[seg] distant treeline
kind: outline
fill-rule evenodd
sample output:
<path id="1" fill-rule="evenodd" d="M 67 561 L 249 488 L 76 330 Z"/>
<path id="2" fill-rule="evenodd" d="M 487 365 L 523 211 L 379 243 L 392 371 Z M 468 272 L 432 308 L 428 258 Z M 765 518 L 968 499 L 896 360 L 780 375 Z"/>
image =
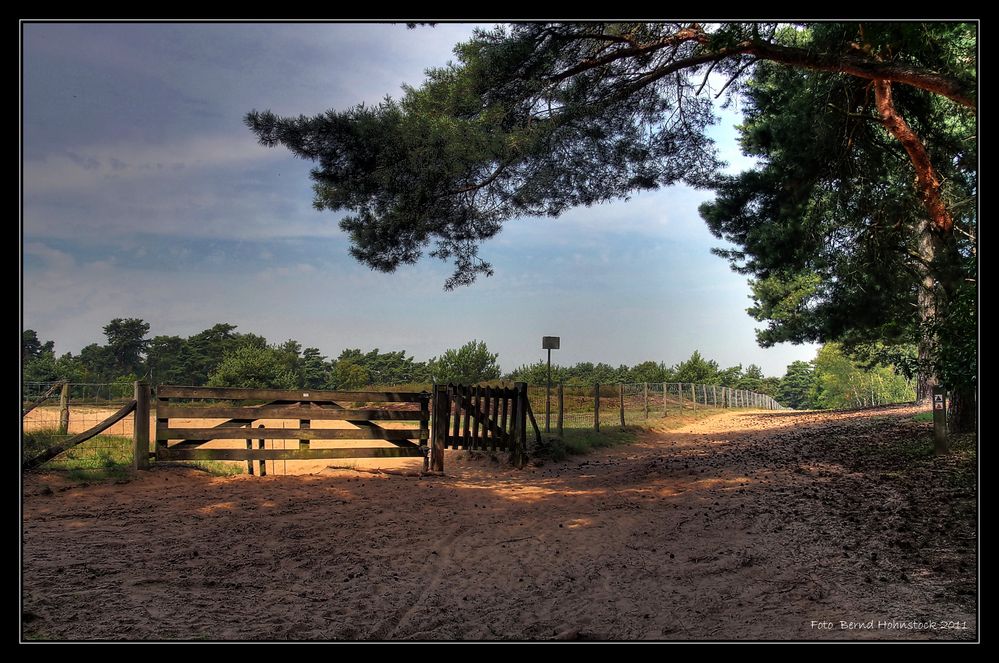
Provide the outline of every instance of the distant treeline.
<path id="1" fill-rule="evenodd" d="M 484 342 L 475 340 L 425 361 L 417 361 L 403 351 L 344 349 L 334 360 L 324 356 L 318 348 L 306 347 L 294 340 L 272 345 L 262 335 L 236 332 L 236 326 L 222 322 L 187 338 L 163 335 L 147 338 L 150 326 L 142 320 L 116 318 L 103 327 L 107 343 L 87 345 L 77 356 L 69 353 L 56 357 L 52 341 L 41 342 L 35 330 L 22 331 L 22 377 L 26 382 L 50 382 L 66 378 L 73 382 L 129 382 L 142 378 L 156 384 L 227 386 L 266 388 L 354 389 L 371 385 L 427 384 L 435 382 L 469 383 L 505 379 L 544 385 L 548 371 L 545 361 L 524 365 L 505 375 L 498 364 L 498 354 L 490 353 Z M 689 359 L 672 366 L 650 360 L 631 366 L 584 362 L 571 366 L 552 365 L 552 380 L 574 385 L 676 382 L 715 384 L 769 394 L 785 405 L 798 408 L 838 408 L 914 400 L 911 377 L 898 374 L 891 366 L 862 366 L 842 353 L 840 346 L 827 343 L 812 362 L 793 362 L 783 377 L 765 377 L 759 365 L 720 367 L 716 361 L 705 359 L 696 350 Z"/>

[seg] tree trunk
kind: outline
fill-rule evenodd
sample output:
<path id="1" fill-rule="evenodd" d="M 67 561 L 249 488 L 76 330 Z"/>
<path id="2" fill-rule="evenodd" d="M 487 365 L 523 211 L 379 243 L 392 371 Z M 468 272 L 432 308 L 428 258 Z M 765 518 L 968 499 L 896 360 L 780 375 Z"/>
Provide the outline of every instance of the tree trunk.
<path id="1" fill-rule="evenodd" d="M 976 390 L 971 387 L 955 388 L 951 393 L 950 404 L 950 411 L 948 419 L 950 431 L 956 433 L 975 432 L 977 416 L 976 405 Z"/>

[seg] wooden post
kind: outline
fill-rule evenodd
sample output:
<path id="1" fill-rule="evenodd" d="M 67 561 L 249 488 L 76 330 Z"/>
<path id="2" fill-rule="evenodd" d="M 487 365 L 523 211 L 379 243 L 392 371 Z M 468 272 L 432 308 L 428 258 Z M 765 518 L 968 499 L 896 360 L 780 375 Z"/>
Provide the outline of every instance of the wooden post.
<path id="1" fill-rule="evenodd" d="M 306 439 L 299 439 L 299 449 L 310 449 L 310 440 Z M 305 429 L 311 428 L 311 424 L 310 420 L 306 419 L 300 419 L 299 424 L 300 428 Z M 300 402 L 300 406 L 305 407 L 311 406 L 311 402 Z"/>
<path id="2" fill-rule="evenodd" d="M 247 458 L 247 471 L 248 475 L 253 476 L 254 472 L 253 462 L 252 458 Z M 253 447 L 253 442 L 252 438 L 246 438 L 245 441 L 246 449 L 252 451 Z M 252 423 L 250 426 L 252 430 Z"/>
<path id="3" fill-rule="evenodd" d="M 702 384 L 701 387 L 702 387 L 701 392 L 702 390 L 702 402 L 706 407 L 707 403 L 707 396 L 706 385 Z"/>
<path id="4" fill-rule="evenodd" d="M 691 383 L 691 392 L 693 409 L 697 410 L 696 409 L 697 402 L 696 401 L 696 397 L 695 384 Z"/>
<path id="5" fill-rule="evenodd" d="M 267 472 L 266 467 L 266 462 L 263 458 L 259 461 L 260 477 L 266 476 Z M 258 449 L 265 449 L 265 439 L 258 439 Z M 264 424 L 258 424 L 258 428 L 265 428 Z M 272 460 L 272 470 L 274 466 L 273 464 L 275 461 Z"/>
<path id="6" fill-rule="evenodd" d="M 522 467 L 524 463 L 527 443 L 527 407 L 528 401 L 527 386 L 527 382 L 516 382 L 515 386 L 517 393 L 517 420 L 516 424 L 519 433 L 515 441 L 513 453 L 511 460 L 516 467 Z"/>
<path id="7" fill-rule="evenodd" d="M 718 404 L 717 397 L 717 387 L 716 385 L 712 385 L 712 405 L 717 408 Z"/>
<path id="8" fill-rule="evenodd" d="M 600 427 L 600 384 L 595 382 L 594 387 L 594 431 L 599 433 Z"/>
<path id="9" fill-rule="evenodd" d="M 59 429 L 59 433 L 64 435 L 68 433 L 69 427 L 69 419 L 70 413 L 69 409 L 70 393 L 70 386 L 69 382 L 65 382 L 62 386 L 60 397 L 60 402 L 59 406 L 60 410 Z"/>
<path id="10" fill-rule="evenodd" d="M 421 417 L 420 422 L 420 430 L 419 445 L 423 453 L 423 472 L 429 471 L 429 413 L 430 411 L 429 406 L 430 394 L 424 392 L 421 393 L 420 408 Z"/>
<path id="11" fill-rule="evenodd" d="M 649 417 L 649 386 L 647 382 L 644 385 L 644 417 L 647 421 Z"/>
<path id="12" fill-rule="evenodd" d="M 557 429 L 557 434 L 559 439 L 563 439 L 564 411 L 564 383 L 560 380 L 557 393 L 558 397 Z"/>
<path id="13" fill-rule="evenodd" d="M 678 384 L 679 407 L 682 416 L 682 412 L 684 405 L 683 384 L 682 382 Z"/>
<path id="14" fill-rule="evenodd" d="M 624 384 L 619 382 L 619 396 L 620 424 L 623 428 L 626 424 L 625 423 L 624 392 Z"/>
<path id="15" fill-rule="evenodd" d="M 149 433 L 150 397 L 151 393 L 149 383 L 137 380 L 134 384 L 134 397 L 136 404 L 134 415 L 133 438 L 133 467 L 137 470 L 146 470 L 149 466 Z"/>
<path id="16" fill-rule="evenodd" d="M 663 415 L 664 419 L 667 415 L 668 409 L 668 385 L 665 381 L 663 384 Z"/>
<path id="17" fill-rule="evenodd" d="M 949 450 L 949 442 L 947 434 L 946 396 L 945 389 L 939 385 L 933 385 L 932 390 L 934 435 L 934 450 L 937 455 L 946 454 Z"/>
<path id="18" fill-rule="evenodd" d="M 450 406 L 448 395 L 448 389 L 446 385 L 435 385 L 433 393 L 433 404 L 432 408 L 433 424 L 431 431 L 432 442 L 431 453 L 431 469 L 436 472 L 444 472 L 444 447 L 446 439 Z"/>

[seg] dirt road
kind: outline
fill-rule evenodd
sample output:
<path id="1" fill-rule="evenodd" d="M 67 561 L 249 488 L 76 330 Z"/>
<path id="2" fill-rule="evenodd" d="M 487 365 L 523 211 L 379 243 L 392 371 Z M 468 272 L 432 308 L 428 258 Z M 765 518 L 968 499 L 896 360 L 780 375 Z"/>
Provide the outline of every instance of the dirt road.
<path id="1" fill-rule="evenodd" d="M 975 485 L 954 484 L 953 477 L 975 470 L 967 455 L 938 460 L 882 452 L 897 441 L 928 439 L 928 424 L 913 421 L 913 407 L 851 413 L 729 413 L 665 433 L 642 433 L 638 443 L 517 472 L 486 460 L 448 459 L 448 476 L 423 479 L 337 470 L 318 475 L 218 478 L 190 469 L 156 469 L 129 483 L 79 487 L 54 477 L 32 476 L 25 481 L 22 583 L 26 639 L 567 639 L 600 640 L 977 639 Z"/>

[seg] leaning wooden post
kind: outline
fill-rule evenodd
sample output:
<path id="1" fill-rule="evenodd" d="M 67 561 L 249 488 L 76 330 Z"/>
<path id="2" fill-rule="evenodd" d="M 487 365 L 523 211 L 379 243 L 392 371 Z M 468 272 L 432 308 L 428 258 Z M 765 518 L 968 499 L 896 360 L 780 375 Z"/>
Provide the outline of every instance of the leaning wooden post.
<path id="1" fill-rule="evenodd" d="M 444 450 L 447 432 L 450 405 L 448 397 L 448 390 L 447 385 L 434 385 L 432 410 L 433 414 L 433 425 L 431 431 L 432 440 L 431 453 L 431 469 L 436 472 L 444 473 Z"/>
<path id="2" fill-rule="evenodd" d="M 620 424 L 623 428 L 626 424 L 625 423 L 624 392 L 624 383 L 619 383 L 619 396 Z"/>
<path id="3" fill-rule="evenodd" d="M 649 386 L 646 381 L 644 384 L 644 417 L 647 421 L 649 417 Z"/>
<path id="4" fill-rule="evenodd" d="M 563 438 L 564 412 L 564 383 L 560 380 L 557 393 L 558 399 L 557 428 L 557 434 L 560 440 Z"/>
<path id="5" fill-rule="evenodd" d="M 70 386 L 69 382 L 65 382 L 62 386 L 60 397 L 60 402 L 59 406 L 60 410 L 59 429 L 59 433 L 64 435 L 68 433 L 69 427 L 69 420 L 70 412 L 69 408 L 70 396 Z"/>
<path id="6" fill-rule="evenodd" d="M 939 385 L 934 385 L 932 389 L 934 436 L 934 450 L 936 454 L 946 454 L 949 450 L 949 442 L 947 434 L 946 402 L 945 389 Z"/>
<path id="7" fill-rule="evenodd" d="M 149 453 L 150 449 L 149 436 L 150 400 L 151 393 L 150 385 L 143 381 L 134 381 L 134 398 L 136 405 L 134 413 L 133 438 L 133 467 L 137 470 L 146 470 L 149 466 Z"/>
<path id="8" fill-rule="evenodd" d="M 600 427 L 600 384 L 595 382 L 594 387 L 594 431 L 599 433 Z"/>

